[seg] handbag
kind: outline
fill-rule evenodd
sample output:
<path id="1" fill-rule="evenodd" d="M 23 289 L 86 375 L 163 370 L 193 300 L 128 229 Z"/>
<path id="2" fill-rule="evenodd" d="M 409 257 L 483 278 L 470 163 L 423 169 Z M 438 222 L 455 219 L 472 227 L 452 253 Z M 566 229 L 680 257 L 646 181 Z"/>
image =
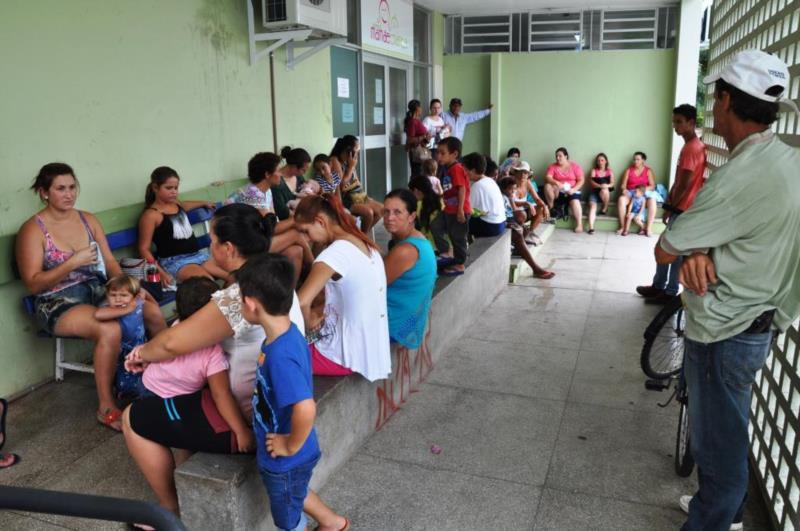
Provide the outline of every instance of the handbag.
<path id="1" fill-rule="evenodd" d="M 431 158 L 430 152 L 427 147 L 422 144 L 418 144 L 411 148 L 411 158 L 412 162 L 417 163 L 421 163 Z"/>
<path id="2" fill-rule="evenodd" d="M 146 276 L 146 269 L 147 263 L 144 258 L 139 258 L 125 257 L 120 259 L 119 263 L 123 274 L 125 274 L 135 278 L 140 281 L 144 281 Z"/>

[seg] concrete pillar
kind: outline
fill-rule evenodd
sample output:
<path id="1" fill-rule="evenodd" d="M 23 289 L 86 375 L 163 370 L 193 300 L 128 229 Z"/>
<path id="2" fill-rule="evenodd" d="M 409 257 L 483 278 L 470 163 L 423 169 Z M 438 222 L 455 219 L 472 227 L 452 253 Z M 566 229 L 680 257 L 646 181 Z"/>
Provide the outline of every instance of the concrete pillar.
<path id="1" fill-rule="evenodd" d="M 500 119 L 502 110 L 501 93 L 502 63 L 502 54 L 496 53 L 491 54 L 490 71 L 490 102 L 494 105 L 490 118 L 490 153 L 492 157 L 500 163 L 504 159 L 500 158 L 502 146 Z"/>
<path id="2" fill-rule="evenodd" d="M 675 106 L 683 103 L 696 104 L 697 79 L 699 64 L 699 55 L 704 4 L 703 0 L 681 0 L 676 42 L 676 69 Z M 674 180 L 678 156 L 684 140 L 673 133 L 669 181 L 670 186 Z"/>

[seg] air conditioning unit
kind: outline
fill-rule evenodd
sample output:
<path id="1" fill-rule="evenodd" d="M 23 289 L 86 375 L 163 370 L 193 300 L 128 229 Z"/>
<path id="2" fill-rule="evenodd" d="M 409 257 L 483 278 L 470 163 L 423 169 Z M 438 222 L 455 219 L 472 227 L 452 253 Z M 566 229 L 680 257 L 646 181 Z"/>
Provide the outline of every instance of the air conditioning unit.
<path id="1" fill-rule="evenodd" d="M 301 29 L 312 29 L 314 36 L 323 37 L 332 35 L 347 36 L 347 11 L 346 0 L 261 0 L 262 22 L 265 30 L 270 31 Z"/>

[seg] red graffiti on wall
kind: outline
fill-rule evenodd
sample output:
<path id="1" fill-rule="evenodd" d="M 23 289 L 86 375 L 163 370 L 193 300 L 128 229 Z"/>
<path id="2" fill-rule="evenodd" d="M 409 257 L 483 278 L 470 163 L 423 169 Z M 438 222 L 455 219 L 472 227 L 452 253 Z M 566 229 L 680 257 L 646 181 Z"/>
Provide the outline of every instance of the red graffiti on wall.
<path id="1" fill-rule="evenodd" d="M 395 349 L 396 357 L 395 372 L 378 387 L 376 391 L 378 399 L 378 413 L 375 427 L 376 431 L 380 430 L 394 413 L 404 404 L 411 393 L 416 392 L 415 385 L 424 382 L 433 369 L 433 363 L 429 345 L 430 327 L 426 333 L 422 343 L 416 350 L 412 365 L 411 351 L 406 347 L 400 346 Z M 394 395 L 397 389 L 398 394 Z"/>

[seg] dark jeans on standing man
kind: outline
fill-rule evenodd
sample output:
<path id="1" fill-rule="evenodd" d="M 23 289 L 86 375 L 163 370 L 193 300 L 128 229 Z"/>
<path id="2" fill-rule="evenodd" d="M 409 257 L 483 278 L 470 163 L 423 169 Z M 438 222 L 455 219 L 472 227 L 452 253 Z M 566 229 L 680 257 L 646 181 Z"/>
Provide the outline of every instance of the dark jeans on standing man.
<path id="1" fill-rule="evenodd" d="M 707 344 L 686 339 L 684 369 L 688 389 L 691 451 L 698 468 L 699 489 L 690 502 L 688 518 L 681 531 L 727 531 L 736 518 L 741 518 L 742 506 L 748 489 L 748 464 L 749 442 L 748 427 L 751 399 L 751 388 L 757 372 L 763 367 L 772 343 L 772 331 L 760 333 L 741 333 L 731 338 Z"/>
<path id="2" fill-rule="evenodd" d="M 652 287 L 664 290 L 666 294 L 674 296 L 678 294 L 679 289 L 678 276 L 682 263 L 683 257 L 679 256 L 672 264 L 657 264 L 656 271 L 652 281 Z M 669 229 L 680 214 L 681 213 L 672 213 L 667 224 L 667 229 Z"/>
<path id="3" fill-rule="evenodd" d="M 448 252 L 451 242 L 453 246 L 454 264 L 461 265 L 466 262 L 468 247 L 467 235 L 468 233 L 468 224 L 466 218 L 464 223 L 460 223 L 457 219 L 456 214 L 448 214 L 440 211 L 436 217 L 431 222 L 430 228 L 433 236 L 436 247 L 440 254 Z M 449 237 L 450 243 L 445 237 Z"/>

